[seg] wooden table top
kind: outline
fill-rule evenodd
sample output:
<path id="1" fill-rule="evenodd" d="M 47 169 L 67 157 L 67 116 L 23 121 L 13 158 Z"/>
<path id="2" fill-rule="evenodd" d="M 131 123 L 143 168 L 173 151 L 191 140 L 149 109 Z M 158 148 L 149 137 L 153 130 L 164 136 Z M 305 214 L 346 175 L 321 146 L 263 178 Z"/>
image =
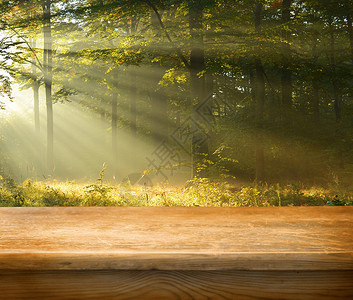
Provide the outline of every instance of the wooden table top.
<path id="1" fill-rule="evenodd" d="M 164 270 L 353 270 L 353 207 L 303 207 L 235 208 L 198 208 L 142 207 L 118 207 L 22 208 L 0 208 L 0 269 L 51 270 L 96 270 L 100 269 L 149 270 L 155 269 Z"/>

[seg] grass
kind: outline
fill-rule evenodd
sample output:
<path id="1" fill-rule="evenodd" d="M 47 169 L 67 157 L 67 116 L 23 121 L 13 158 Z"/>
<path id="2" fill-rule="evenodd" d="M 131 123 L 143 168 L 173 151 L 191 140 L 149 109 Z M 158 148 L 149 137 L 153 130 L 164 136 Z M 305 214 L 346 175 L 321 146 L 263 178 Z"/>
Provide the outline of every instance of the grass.
<path id="1" fill-rule="evenodd" d="M 277 206 L 311 206 L 334 205 L 353 205 L 353 192 L 343 192 L 338 188 L 325 189 L 316 187 L 306 187 L 298 184 L 284 185 L 251 185 L 238 188 L 226 183 L 209 181 L 208 179 L 194 179 L 185 187 L 179 188 L 166 185 L 161 185 L 152 187 L 138 186 L 132 186 L 128 184 L 113 185 L 104 184 L 102 180 L 88 185 L 79 184 L 74 182 L 34 182 L 29 179 L 19 185 L 15 184 L 13 180 L 0 179 L 0 207 L 15 207 L 76 206 L 184 206 L 197 206 L 204 207 L 208 206 L 225 207 L 233 206 L 237 207 L 248 206 L 264 207 Z"/>

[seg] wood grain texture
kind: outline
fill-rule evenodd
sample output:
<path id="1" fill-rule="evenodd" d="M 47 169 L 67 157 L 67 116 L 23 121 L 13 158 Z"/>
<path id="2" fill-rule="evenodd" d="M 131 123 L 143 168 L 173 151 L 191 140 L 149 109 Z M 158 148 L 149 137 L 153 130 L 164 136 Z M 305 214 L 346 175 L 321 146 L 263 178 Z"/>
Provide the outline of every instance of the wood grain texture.
<path id="1" fill-rule="evenodd" d="M 5 300 L 16 299 L 111 299 L 167 300 L 218 299 L 290 299 L 297 300 L 314 299 L 353 299 L 353 271 L 254 271 L 161 271 L 157 270 L 143 271 L 93 271 L 6 271 L 0 272 L 0 298 Z"/>
<path id="2" fill-rule="evenodd" d="M 206 208 L 92 207 L 76 207 L 72 208 L 0 208 L 0 270 L 78 270 L 82 269 L 93 270 L 204 270 L 313 270 L 319 271 L 336 270 L 353 270 L 353 207 L 304 207 L 264 208 Z"/>

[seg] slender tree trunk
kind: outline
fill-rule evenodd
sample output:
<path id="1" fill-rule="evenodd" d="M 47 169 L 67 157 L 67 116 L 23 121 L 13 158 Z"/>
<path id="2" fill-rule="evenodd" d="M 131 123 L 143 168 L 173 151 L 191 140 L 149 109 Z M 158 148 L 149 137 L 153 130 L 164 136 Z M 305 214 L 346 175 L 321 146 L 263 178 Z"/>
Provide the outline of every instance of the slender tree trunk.
<path id="1" fill-rule="evenodd" d="M 35 130 L 38 136 L 40 132 L 40 122 L 39 103 L 39 85 L 37 81 L 33 83 L 33 87 L 34 103 L 34 116 Z"/>
<path id="2" fill-rule="evenodd" d="M 265 82 L 263 72 L 263 67 L 260 59 L 256 59 L 255 61 L 256 87 L 255 92 L 256 90 L 256 122 L 258 133 L 257 131 L 256 154 L 256 180 L 260 182 L 264 181 L 265 177 L 265 161 L 263 135 L 264 106 L 265 98 Z"/>
<path id="3" fill-rule="evenodd" d="M 51 13 L 50 8 L 51 4 L 51 0 L 45 0 L 42 2 L 43 12 L 43 23 L 44 45 L 44 73 L 45 93 L 46 97 L 47 119 L 47 168 L 50 173 L 54 171 L 53 138 L 53 118 L 52 95 L 52 47 L 51 24 Z"/>
<path id="4" fill-rule="evenodd" d="M 168 105 L 167 98 L 164 93 L 162 89 L 159 88 L 158 83 L 162 78 L 166 70 L 157 64 L 152 66 L 151 74 L 151 78 L 148 78 L 148 82 L 150 83 L 151 89 L 151 132 L 153 141 L 157 144 L 163 141 L 168 139 L 168 128 L 169 123 L 167 111 Z M 157 16 L 155 12 L 150 8 L 151 23 L 153 26 L 153 30 L 157 35 L 160 29 L 160 24 Z M 159 14 L 162 15 L 163 11 Z"/>
<path id="5" fill-rule="evenodd" d="M 136 164 L 137 150 L 136 152 L 137 142 L 137 112 L 136 99 L 137 95 L 136 84 L 136 73 L 135 66 L 130 66 L 130 74 L 129 72 L 130 80 L 130 89 L 129 93 L 130 101 L 130 114 L 129 118 L 130 126 L 130 134 L 132 143 L 131 144 L 131 164 L 132 172 L 136 172 L 137 165 Z"/>
<path id="6" fill-rule="evenodd" d="M 335 43 L 334 28 L 331 20 L 330 27 L 330 59 L 331 67 L 333 75 L 332 79 L 332 83 L 334 102 L 334 107 L 336 122 L 336 135 L 338 150 L 338 163 L 340 168 L 344 168 L 343 151 L 342 152 L 341 141 L 343 136 L 341 120 L 342 114 L 342 94 L 339 89 L 338 82 L 336 76 L 336 72 L 335 49 Z"/>
<path id="7" fill-rule="evenodd" d="M 118 150 L 117 143 L 117 126 L 118 112 L 117 108 L 118 98 L 118 89 L 117 91 L 118 85 L 118 75 L 117 70 L 114 70 L 113 80 L 113 84 L 114 88 L 112 95 L 112 99 L 111 104 L 112 104 L 111 111 L 112 117 L 111 121 L 112 125 L 112 146 L 113 164 L 112 168 L 113 172 L 113 175 L 116 176 L 117 174 L 117 148 Z"/>
<path id="8" fill-rule="evenodd" d="M 256 101 L 256 94 L 255 89 L 256 91 L 255 82 L 255 75 L 254 68 L 251 68 L 249 71 L 249 80 L 250 92 L 251 98 L 255 103 Z"/>
<path id="9" fill-rule="evenodd" d="M 352 15 L 351 8 L 349 4 L 347 4 L 348 6 L 347 12 L 348 10 L 347 19 L 347 24 L 349 37 L 350 45 L 350 51 L 352 63 L 353 63 L 353 32 Z"/>
<path id="10" fill-rule="evenodd" d="M 43 153 L 42 144 L 40 140 L 40 125 L 39 102 L 39 88 L 40 86 L 38 78 L 36 63 L 35 55 L 36 55 L 35 51 L 36 47 L 36 41 L 33 39 L 30 40 L 30 45 L 32 49 L 33 53 L 32 54 L 33 58 L 32 59 L 32 63 L 31 67 L 33 79 L 32 87 L 33 93 L 34 115 L 34 122 L 35 132 L 37 139 L 36 143 L 37 153 L 38 157 L 43 157 Z M 38 161 L 38 163 L 36 167 L 36 171 L 37 177 L 39 174 L 43 174 L 43 163 L 42 161 Z"/>
<path id="11" fill-rule="evenodd" d="M 168 140 L 168 132 L 169 122 L 168 118 L 167 109 L 168 104 L 166 95 L 164 93 L 161 89 L 158 90 L 157 84 L 153 84 L 154 89 L 151 94 L 152 96 L 151 102 L 152 100 L 151 126 L 151 130 L 153 139 L 156 144 L 160 143 Z M 151 74 L 155 73 L 157 80 L 153 82 L 158 84 L 158 78 L 162 78 L 164 71 L 159 70 L 153 72 L 152 70 Z"/>
<path id="12" fill-rule="evenodd" d="M 137 115 L 136 98 L 137 94 L 136 87 L 136 71 L 133 69 L 130 70 L 130 128 L 131 136 L 136 139 L 137 131 Z M 134 68 L 135 67 L 131 67 L 129 68 Z"/>
<path id="13" fill-rule="evenodd" d="M 130 86 L 129 92 L 130 108 L 130 114 L 129 118 L 130 126 L 130 135 L 132 140 L 131 149 L 131 162 L 132 172 L 136 172 L 137 164 L 136 166 L 137 150 L 137 104 L 136 106 L 137 101 L 136 96 L 137 98 L 137 89 L 136 78 L 137 80 L 136 71 L 136 66 L 129 66 Z M 136 33 L 137 29 L 137 21 L 136 17 L 132 17 L 130 21 L 131 21 L 130 28 L 130 35 Z"/>
<path id="14" fill-rule="evenodd" d="M 336 121 L 340 123 L 341 117 L 341 108 L 342 94 L 340 93 L 337 80 L 335 76 L 336 67 L 335 56 L 335 44 L 334 29 L 332 23 L 330 25 L 330 60 L 331 66 L 333 73 L 332 82 L 334 101 L 334 106 Z"/>
<path id="15" fill-rule="evenodd" d="M 257 48 L 258 53 L 256 56 L 254 64 L 255 64 L 255 91 L 254 95 L 256 100 L 256 125 L 257 129 L 256 138 L 256 181 L 260 182 L 264 181 L 265 177 L 265 160 L 263 140 L 263 132 L 262 134 L 263 126 L 264 114 L 265 92 L 265 83 L 264 72 L 261 59 L 258 57 L 261 52 L 261 48 L 259 47 Z M 256 33 L 260 31 L 262 9 L 263 5 L 259 1 L 255 5 L 254 17 L 255 29 Z"/>
<path id="16" fill-rule="evenodd" d="M 350 46 L 350 56 L 352 64 L 353 64 L 353 19 L 352 6 L 349 1 L 346 3 L 347 13 L 348 11 L 346 19 L 347 20 L 347 24 Z M 353 94 L 351 92 L 351 98 L 353 98 Z"/>
<path id="17" fill-rule="evenodd" d="M 284 40 L 282 44 L 282 67 L 281 82 L 282 104 L 282 120 L 284 125 L 290 126 L 292 121 L 291 111 L 292 103 L 292 76 L 290 68 L 291 53 L 290 44 L 289 46 L 290 38 L 290 32 L 284 28 L 283 31 L 282 36 Z M 282 24 L 289 24 L 291 19 L 290 18 L 290 8 L 292 0 L 282 0 Z"/>
<path id="18" fill-rule="evenodd" d="M 318 124 L 320 120 L 320 104 L 319 106 L 320 101 L 319 96 L 320 98 L 319 92 L 318 77 L 316 74 L 316 69 L 314 75 L 312 82 L 312 87 L 313 91 L 312 96 L 312 105 L 313 115 L 313 119 L 316 124 Z M 317 46 L 317 33 L 314 34 L 313 47 L 313 62 L 316 63 L 318 59 Z"/>
<path id="19" fill-rule="evenodd" d="M 313 100 L 312 104 L 313 112 L 313 119 L 316 124 L 318 124 L 320 120 L 320 99 L 319 88 L 317 80 L 318 79 L 314 79 L 312 83 L 313 92 L 312 96 Z"/>
<path id="20" fill-rule="evenodd" d="M 205 68 L 205 59 L 203 37 L 202 29 L 203 11 L 202 3 L 196 0 L 188 0 L 189 16 L 189 24 L 191 45 L 190 64 L 190 72 L 191 98 L 193 126 L 192 131 L 192 160 L 193 158 L 192 167 L 192 177 L 198 176 L 197 169 L 200 162 L 203 157 L 201 153 L 207 153 L 209 149 L 206 149 L 206 143 L 200 144 L 202 140 L 202 132 L 196 128 L 195 122 L 199 121 L 198 115 L 196 111 L 197 106 L 205 99 L 202 99 L 204 84 L 204 76 L 200 74 Z"/>
<path id="21" fill-rule="evenodd" d="M 32 66 L 33 82 L 32 87 L 33 91 L 34 103 L 34 115 L 35 131 L 38 136 L 39 136 L 40 130 L 40 125 L 39 106 L 39 85 L 37 76 L 37 72 L 35 64 L 35 58 L 33 58 L 32 61 L 33 62 L 31 68 Z M 36 41 L 32 39 L 31 44 L 32 49 L 36 49 Z"/>

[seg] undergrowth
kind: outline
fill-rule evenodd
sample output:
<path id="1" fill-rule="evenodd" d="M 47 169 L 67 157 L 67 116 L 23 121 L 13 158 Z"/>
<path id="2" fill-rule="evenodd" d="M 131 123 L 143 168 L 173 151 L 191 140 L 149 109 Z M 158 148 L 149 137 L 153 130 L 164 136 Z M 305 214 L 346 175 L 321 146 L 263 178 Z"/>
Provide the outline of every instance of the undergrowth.
<path id="1" fill-rule="evenodd" d="M 321 206 L 325 205 L 334 206 L 344 206 L 353 205 L 353 193 L 338 190 L 304 186 L 295 184 L 287 185 L 251 185 L 237 188 L 229 184 L 221 182 L 213 182 L 207 179 L 195 179 L 189 182 L 186 187 L 178 188 L 166 185 L 161 185 L 152 187 L 140 186 L 133 186 L 129 184 L 111 185 L 104 184 L 102 180 L 92 184 L 84 185 L 73 182 L 34 182 L 29 179 L 18 185 L 11 179 L 0 178 L 0 207 L 17 207 L 21 206 L 30 207 L 59 206 L 184 206 L 198 206 L 202 207 L 209 206 L 223 207 L 236 206 L 259 207 L 282 206 Z"/>

